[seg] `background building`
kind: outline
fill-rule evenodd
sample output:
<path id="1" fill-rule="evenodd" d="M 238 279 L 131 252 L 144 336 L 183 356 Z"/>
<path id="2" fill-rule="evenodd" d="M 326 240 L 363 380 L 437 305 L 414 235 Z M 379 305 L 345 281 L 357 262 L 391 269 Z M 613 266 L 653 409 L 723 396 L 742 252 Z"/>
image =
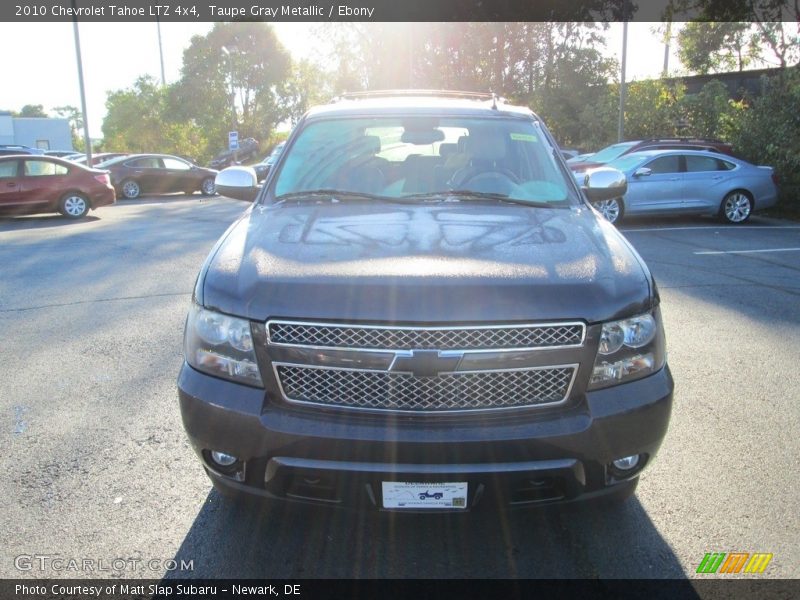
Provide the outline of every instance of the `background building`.
<path id="1" fill-rule="evenodd" d="M 45 150 L 72 150 L 73 148 L 70 124 L 67 119 L 57 118 L 27 118 L 13 117 L 9 112 L 0 112 L 0 144 L 13 144 L 24 145 Z"/>

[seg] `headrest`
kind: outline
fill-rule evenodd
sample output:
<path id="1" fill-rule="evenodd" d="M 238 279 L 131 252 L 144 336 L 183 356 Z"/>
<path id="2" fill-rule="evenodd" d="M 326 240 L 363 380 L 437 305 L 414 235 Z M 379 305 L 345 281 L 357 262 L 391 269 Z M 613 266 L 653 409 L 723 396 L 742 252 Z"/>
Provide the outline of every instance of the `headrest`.
<path id="1" fill-rule="evenodd" d="M 470 135 L 466 140 L 466 151 L 474 159 L 490 161 L 495 161 L 503 159 L 506 153 L 506 142 L 504 134 L 500 131 L 492 129 L 477 129 L 471 131 Z"/>
<path id="2" fill-rule="evenodd" d="M 364 137 L 356 139 L 353 145 L 353 152 L 358 155 L 369 154 L 374 155 L 379 153 L 381 148 L 380 138 L 377 136 L 364 136 Z"/>
<path id="3" fill-rule="evenodd" d="M 439 155 L 445 158 L 454 154 L 458 152 L 458 143 L 441 143 L 439 149 Z"/>

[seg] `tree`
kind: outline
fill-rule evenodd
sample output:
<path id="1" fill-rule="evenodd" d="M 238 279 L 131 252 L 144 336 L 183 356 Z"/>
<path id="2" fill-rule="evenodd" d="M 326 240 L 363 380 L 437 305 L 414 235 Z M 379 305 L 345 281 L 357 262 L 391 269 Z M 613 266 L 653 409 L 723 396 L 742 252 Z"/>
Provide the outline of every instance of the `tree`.
<path id="1" fill-rule="evenodd" d="M 628 85 L 627 98 L 625 112 L 625 131 L 627 139 L 642 139 L 672 136 L 677 135 L 677 126 L 681 118 L 681 102 L 686 90 L 682 84 L 669 85 L 662 80 L 646 80 L 639 82 L 633 82 Z"/>
<path id="2" fill-rule="evenodd" d="M 764 0 L 760 2 L 745 0 L 722 2 L 715 0 L 671 0 L 674 10 L 698 14 L 702 22 L 688 23 L 678 36 L 680 58 L 690 71 L 700 73 L 719 72 L 736 68 L 740 70 L 749 65 L 787 67 L 800 61 L 800 3 L 796 0 Z"/>
<path id="3" fill-rule="evenodd" d="M 67 119 L 70 123 L 72 142 L 73 148 L 80 151 L 84 151 L 85 142 L 82 136 L 82 131 L 84 126 L 83 121 L 83 114 L 77 107 L 70 105 L 63 105 L 65 106 L 54 107 L 53 112 L 59 117 Z"/>
<path id="4" fill-rule="evenodd" d="M 332 94 L 330 88 L 326 83 L 328 79 L 320 67 L 307 60 L 302 60 L 292 65 L 291 77 L 284 84 L 280 95 L 282 104 L 281 111 L 287 113 L 292 123 L 294 125 L 311 106 L 329 101 Z"/>
<path id="5" fill-rule="evenodd" d="M 191 121 L 176 118 L 176 111 L 172 103 L 171 89 L 160 85 L 156 80 L 149 76 L 139 77 L 132 88 L 110 92 L 106 101 L 107 113 L 103 124 L 104 146 L 111 150 L 142 153 L 157 152 L 189 156 L 197 160 L 207 158 L 206 149 L 208 141 L 202 129 Z"/>
<path id="6" fill-rule="evenodd" d="M 238 23 L 216 23 L 207 36 L 194 36 L 188 49 L 184 52 L 182 76 L 175 88 L 175 107 L 183 121 L 193 121 L 207 133 L 212 152 L 227 146 L 227 132 L 233 129 L 238 130 L 240 138 L 252 137 L 266 140 L 275 126 L 288 118 L 291 112 L 291 101 L 283 96 L 291 65 L 288 53 L 280 44 L 272 28 L 266 23 Z"/>
<path id="7" fill-rule="evenodd" d="M 735 70 L 742 71 L 759 56 L 758 38 L 754 35 L 753 28 L 750 23 L 732 22 L 690 22 L 678 33 L 678 52 L 681 62 L 692 72 L 702 74 Z"/>
<path id="8" fill-rule="evenodd" d="M 763 80 L 763 92 L 759 97 L 745 102 L 740 108 L 737 118 L 731 124 L 729 138 L 737 152 L 742 158 L 759 165 L 773 166 L 780 180 L 779 190 L 784 201 L 792 203 L 795 211 L 800 209 L 800 122 L 797 109 L 800 104 L 800 71 L 796 68 L 785 72 L 783 77 L 779 77 Z"/>
<path id="9" fill-rule="evenodd" d="M 729 129 L 735 106 L 729 99 L 729 92 L 725 85 L 715 79 L 704 85 L 699 93 L 684 96 L 680 102 L 679 110 L 688 125 L 688 130 L 680 133 L 690 136 L 705 138 L 721 138 L 725 139 L 729 137 Z"/>
<path id="10" fill-rule="evenodd" d="M 19 113 L 19 117 L 28 118 L 48 118 L 49 116 L 44 110 L 44 106 L 40 104 L 38 105 L 27 105 L 23 106 Z"/>

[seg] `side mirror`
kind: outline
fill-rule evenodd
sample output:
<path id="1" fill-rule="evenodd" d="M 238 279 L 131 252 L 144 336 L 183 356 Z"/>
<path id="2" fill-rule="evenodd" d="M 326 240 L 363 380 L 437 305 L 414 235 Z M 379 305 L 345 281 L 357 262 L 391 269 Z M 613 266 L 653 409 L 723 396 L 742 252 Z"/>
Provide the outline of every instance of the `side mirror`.
<path id="1" fill-rule="evenodd" d="M 586 172 L 581 187 L 590 202 L 597 202 L 622 197 L 627 191 L 627 181 L 625 175 L 619 170 L 607 167 L 600 167 Z"/>
<path id="2" fill-rule="evenodd" d="M 641 167 L 634 172 L 634 176 L 639 177 L 649 176 L 652 174 L 652 170 L 649 168 L 645 167 Z"/>
<path id="3" fill-rule="evenodd" d="M 234 166 L 225 169 L 216 175 L 215 182 L 216 190 L 219 194 L 241 200 L 250 201 L 254 200 L 259 190 L 256 174 L 252 167 Z"/>

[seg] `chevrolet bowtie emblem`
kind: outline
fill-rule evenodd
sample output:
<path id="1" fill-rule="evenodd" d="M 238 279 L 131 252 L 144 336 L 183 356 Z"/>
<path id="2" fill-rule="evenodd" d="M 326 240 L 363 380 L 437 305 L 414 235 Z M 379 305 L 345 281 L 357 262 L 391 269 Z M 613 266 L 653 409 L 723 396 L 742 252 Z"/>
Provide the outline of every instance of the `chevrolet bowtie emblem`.
<path id="1" fill-rule="evenodd" d="M 390 372 L 410 373 L 418 377 L 434 377 L 442 373 L 452 372 L 456 370 L 463 356 L 463 352 L 458 352 L 430 350 L 415 350 L 404 352 L 397 352 L 389 368 Z"/>

